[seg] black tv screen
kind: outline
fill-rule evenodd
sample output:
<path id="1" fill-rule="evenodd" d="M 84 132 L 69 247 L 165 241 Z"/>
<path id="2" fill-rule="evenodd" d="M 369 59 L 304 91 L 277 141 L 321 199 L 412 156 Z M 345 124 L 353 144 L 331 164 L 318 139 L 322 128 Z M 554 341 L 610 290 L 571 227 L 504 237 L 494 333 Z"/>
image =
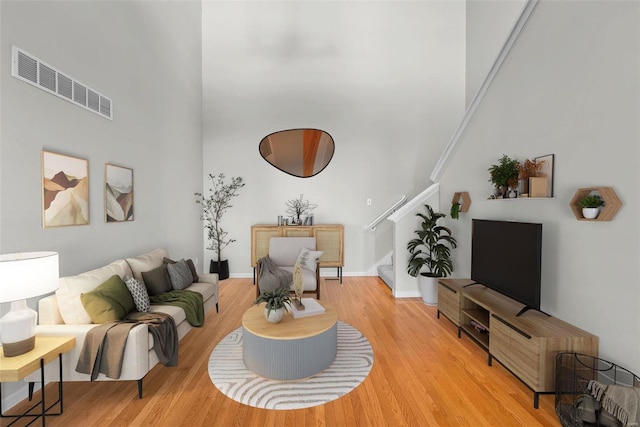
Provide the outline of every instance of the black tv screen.
<path id="1" fill-rule="evenodd" d="M 542 224 L 493 220 L 472 219 L 472 237 L 471 280 L 495 290 L 523 304 L 528 308 L 540 310 L 541 274 Z"/>

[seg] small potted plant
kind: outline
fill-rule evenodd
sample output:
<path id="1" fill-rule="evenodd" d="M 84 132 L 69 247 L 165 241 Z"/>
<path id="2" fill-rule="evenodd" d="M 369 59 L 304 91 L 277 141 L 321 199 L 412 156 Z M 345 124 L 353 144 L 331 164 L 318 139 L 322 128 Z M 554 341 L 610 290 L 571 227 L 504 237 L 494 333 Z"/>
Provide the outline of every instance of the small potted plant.
<path id="1" fill-rule="evenodd" d="M 279 287 L 271 290 L 263 291 L 260 295 L 254 302 L 256 305 L 264 302 L 266 303 L 264 311 L 265 317 L 266 320 L 272 323 L 278 323 L 283 319 L 285 311 L 288 311 L 288 307 L 290 307 L 291 300 L 290 295 L 290 290 L 285 287 Z"/>
<path id="2" fill-rule="evenodd" d="M 448 276 L 453 270 L 453 264 L 451 258 L 451 250 L 457 246 L 456 240 L 452 235 L 451 230 L 445 226 L 438 225 L 438 221 L 447 216 L 442 213 L 435 213 L 429 205 L 424 205 L 427 211 L 426 215 L 422 213 L 415 214 L 422 218 L 421 229 L 414 231 L 418 237 L 409 241 L 407 245 L 410 255 L 406 271 L 413 277 L 420 275 L 419 283 L 423 300 L 426 304 L 433 305 L 437 304 L 437 278 Z M 422 271 L 424 267 L 427 271 Z"/>
<path id="3" fill-rule="evenodd" d="M 493 183 L 495 188 L 499 193 L 501 197 L 506 198 L 508 189 L 510 184 L 517 183 L 519 172 L 519 163 L 517 159 L 512 159 L 506 155 L 504 155 L 499 159 L 499 163 L 491 166 L 488 170 L 490 174 L 489 182 Z"/>
<path id="4" fill-rule="evenodd" d="M 584 218 L 589 219 L 594 219 L 598 216 L 601 206 L 604 206 L 604 201 L 599 195 L 595 194 L 591 194 L 586 196 L 580 200 L 579 204 L 582 209 L 582 213 Z"/>

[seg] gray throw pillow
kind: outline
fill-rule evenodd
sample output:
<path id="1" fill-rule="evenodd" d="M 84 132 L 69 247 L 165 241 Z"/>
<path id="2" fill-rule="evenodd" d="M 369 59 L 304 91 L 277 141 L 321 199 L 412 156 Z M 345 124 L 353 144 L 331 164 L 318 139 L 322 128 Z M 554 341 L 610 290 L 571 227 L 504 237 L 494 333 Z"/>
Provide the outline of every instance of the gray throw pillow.
<path id="1" fill-rule="evenodd" d="M 146 272 L 142 272 L 143 280 L 149 294 L 149 295 L 154 296 L 166 292 L 171 291 L 172 289 L 171 281 L 167 271 L 167 265 L 163 265 L 152 270 Z"/>
<path id="2" fill-rule="evenodd" d="M 173 289 L 177 290 L 181 290 L 185 288 L 190 285 L 193 281 L 193 277 L 191 271 L 187 265 L 186 261 L 182 260 L 175 263 L 170 263 L 166 265 L 171 281 Z"/>
<path id="3" fill-rule="evenodd" d="M 150 307 L 150 299 L 146 287 L 133 277 L 129 277 L 124 281 L 127 287 L 133 298 L 137 311 L 142 312 L 148 312 Z"/>

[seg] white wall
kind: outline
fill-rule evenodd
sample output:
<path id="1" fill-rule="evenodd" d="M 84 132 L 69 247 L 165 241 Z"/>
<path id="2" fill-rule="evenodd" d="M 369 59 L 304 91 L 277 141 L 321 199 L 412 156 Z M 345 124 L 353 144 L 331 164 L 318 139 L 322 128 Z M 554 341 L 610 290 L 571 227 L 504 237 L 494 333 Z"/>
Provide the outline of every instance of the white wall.
<path id="1" fill-rule="evenodd" d="M 231 275 L 250 275 L 250 224 L 273 223 L 285 210 L 285 202 L 304 193 L 304 197 L 319 205 L 315 212 L 315 223 L 341 223 L 345 225 L 345 274 L 364 274 L 393 249 L 390 224 L 381 225 L 375 233 L 363 232 L 363 227 L 398 200 L 402 194 L 416 195 L 430 184 L 428 176 L 464 110 L 464 41 L 465 9 L 463 2 L 204 2 L 203 10 L 204 171 L 243 177 L 247 184 L 222 224 L 237 241 L 224 250 L 223 257 L 230 259 Z M 278 130 L 300 127 L 317 127 L 330 133 L 336 142 L 334 159 L 323 172 L 313 178 L 301 179 L 284 174 L 266 163 L 258 154 L 258 145 L 263 136 Z M 366 198 L 372 198 L 373 206 L 366 206 Z"/>
<path id="2" fill-rule="evenodd" d="M 634 2 L 599 1 L 589 2 L 543 2 L 539 4 L 471 121 L 441 179 L 441 205 L 447 210 L 454 191 L 469 191 L 472 201 L 470 212 L 461 215 L 459 221 L 448 220 L 460 245 L 454 252 L 456 277 L 469 277 L 471 217 L 541 222 L 543 227 L 542 310 L 600 336 L 600 356 L 640 373 L 640 250 L 639 173 L 640 159 L 638 118 L 640 114 L 640 3 Z M 492 190 L 487 169 L 504 153 L 521 160 L 551 153 L 555 154 L 555 198 L 486 201 Z M 576 220 L 568 205 L 578 187 L 612 186 L 625 204 L 612 222 L 584 222 Z"/>
<path id="3" fill-rule="evenodd" d="M 464 104 L 468 106 L 485 78 L 524 7 L 526 0 L 466 0 L 466 100 Z"/>
<path id="4" fill-rule="evenodd" d="M 1 1 L 0 64 L 1 115 L 0 148 L 0 249 L 2 253 L 51 249 L 60 253 L 60 275 L 70 275 L 98 267 L 118 258 L 135 255 L 159 247 L 165 247 L 175 256 L 199 258 L 202 267 L 202 237 L 198 211 L 192 193 L 202 189 L 201 136 L 201 4 L 180 2 L 21 2 Z M 41 214 L 41 149 L 89 159 L 90 199 L 90 225 L 43 229 Z M 11 44 L 17 46 L 113 99 L 114 120 L 110 121 L 11 77 Z M 135 221 L 127 223 L 106 224 L 104 218 L 104 166 L 107 162 L 134 168 Z M 23 386 L 18 397 L 16 384 L 3 384 L 3 407 L 7 407 L 7 399 L 27 397 Z M 3 314 L 9 305 L 2 305 Z"/>

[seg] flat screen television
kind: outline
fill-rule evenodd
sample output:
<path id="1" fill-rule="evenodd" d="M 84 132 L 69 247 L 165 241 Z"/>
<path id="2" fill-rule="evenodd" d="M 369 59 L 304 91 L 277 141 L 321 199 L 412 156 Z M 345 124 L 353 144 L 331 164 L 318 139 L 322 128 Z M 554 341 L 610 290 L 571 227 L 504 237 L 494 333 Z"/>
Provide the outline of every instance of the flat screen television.
<path id="1" fill-rule="evenodd" d="M 472 219 L 472 228 L 471 280 L 495 290 L 525 305 L 519 315 L 530 309 L 540 310 L 541 278 L 542 224 L 494 220 Z"/>

